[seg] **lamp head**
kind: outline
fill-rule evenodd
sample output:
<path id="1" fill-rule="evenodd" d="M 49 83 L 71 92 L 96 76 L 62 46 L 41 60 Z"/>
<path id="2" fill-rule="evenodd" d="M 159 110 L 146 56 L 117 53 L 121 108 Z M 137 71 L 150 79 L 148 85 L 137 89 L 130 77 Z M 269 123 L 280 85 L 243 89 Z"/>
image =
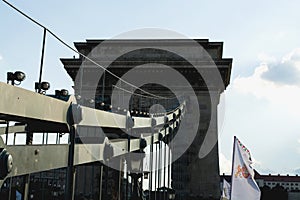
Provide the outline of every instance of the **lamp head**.
<path id="1" fill-rule="evenodd" d="M 20 71 L 16 71 L 14 74 L 14 80 L 19 81 L 19 82 L 24 81 L 26 77 L 25 73 Z"/>
<path id="2" fill-rule="evenodd" d="M 41 85 L 41 89 L 44 90 L 44 91 L 49 90 L 50 86 L 50 83 L 48 82 L 42 82 Z"/>

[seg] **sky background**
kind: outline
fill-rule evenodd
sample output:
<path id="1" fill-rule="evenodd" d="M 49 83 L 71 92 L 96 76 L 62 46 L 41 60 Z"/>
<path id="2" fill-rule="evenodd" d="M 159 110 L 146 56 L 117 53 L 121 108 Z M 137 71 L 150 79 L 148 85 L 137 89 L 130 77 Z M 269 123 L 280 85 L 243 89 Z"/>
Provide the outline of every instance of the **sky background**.
<path id="1" fill-rule="evenodd" d="M 9 1 L 14 5 L 49 28 L 66 42 L 72 45 L 74 41 L 83 41 L 87 39 L 94 39 L 111 38 L 124 32 L 136 29 L 152 27 L 172 30 L 191 38 L 206 38 L 212 41 L 224 41 L 223 57 L 233 58 L 233 64 L 230 85 L 222 96 L 225 100 L 225 120 L 223 126 L 219 128 L 220 172 L 230 174 L 233 140 L 234 134 L 249 148 L 255 161 L 255 168 L 261 173 L 300 174 L 300 56 L 300 14 L 299 10 L 300 2 L 295 0 L 261 1 L 256 0 L 250 1 L 199 1 L 160 0 L 144 1 L 139 0 L 109 1 L 43 1 L 31 0 L 29 1 Z M 23 70 L 27 75 L 27 79 L 22 83 L 22 87 L 33 90 L 34 82 L 38 80 L 42 38 L 43 30 L 14 11 L 3 2 L 0 3 L 0 81 L 6 82 L 6 71 Z M 72 82 L 58 59 L 62 57 L 71 57 L 75 54 L 48 35 L 46 43 L 43 80 L 51 82 L 51 93 L 56 89 L 66 88 L 71 90 Z"/>

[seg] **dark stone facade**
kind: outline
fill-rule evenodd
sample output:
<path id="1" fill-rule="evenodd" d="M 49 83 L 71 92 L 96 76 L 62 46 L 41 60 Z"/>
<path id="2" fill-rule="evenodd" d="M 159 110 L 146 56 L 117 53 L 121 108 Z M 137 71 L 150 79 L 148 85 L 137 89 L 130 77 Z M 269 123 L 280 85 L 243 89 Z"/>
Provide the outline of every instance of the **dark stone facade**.
<path id="1" fill-rule="evenodd" d="M 209 94 L 207 85 L 201 76 L 199 75 L 194 67 L 184 59 L 179 56 L 169 52 L 153 48 L 143 48 L 124 54 L 109 64 L 108 70 L 119 76 L 123 75 L 135 66 L 150 63 L 157 63 L 166 65 L 175 69 L 185 77 L 193 87 L 198 99 L 201 112 L 201 119 L 199 123 L 198 133 L 192 144 L 184 154 L 172 165 L 172 186 L 176 191 L 176 199 L 220 199 L 220 187 L 218 147 L 218 143 L 216 143 L 208 155 L 201 159 L 198 156 L 200 147 L 204 140 L 210 120 L 212 125 L 212 135 L 217 138 L 217 106 L 219 102 L 220 95 L 224 89 L 215 87 L 210 88 L 211 93 Z M 96 92 L 92 90 L 87 82 L 80 85 L 75 80 L 80 66 L 85 59 L 81 56 L 78 58 L 68 58 L 61 59 L 67 72 L 75 83 L 74 87 L 75 93 L 93 98 L 97 98 L 97 96 L 102 96 L 101 100 L 110 105 L 110 98 L 112 87 L 118 80 L 114 77 L 108 74 L 105 75 L 105 80 L 101 76 Z M 210 65 L 215 64 L 218 68 L 225 87 L 229 84 L 232 64 L 232 59 L 226 59 L 222 58 L 223 42 L 210 42 L 207 40 L 194 40 L 199 44 L 208 52 L 213 62 L 209 62 L 205 58 L 200 63 L 198 60 L 200 66 Z M 121 46 L 146 46 L 154 43 L 163 46 L 170 46 L 188 48 L 190 44 L 185 40 L 174 40 L 116 40 L 111 42 L 106 48 L 106 52 L 108 55 Z M 76 42 L 75 46 L 79 52 L 87 56 L 95 47 L 103 42 L 103 40 L 88 40 L 85 42 Z M 172 96 L 169 90 L 158 85 L 150 85 L 143 86 L 142 88 L 152 93 L 168 97 Z M 141 109 L 140 106 L 144 105 L 143 109 L 147 112 L 147 102 L 143 104 L 139 99 L 132 99 L 132 104 L 130 109 Z M 92 59 L 100 59 L 101 55 L 92 54 Z M 189 59 L 193 59 L 193 54 L 192 50 Z M 83 70 L 89 70 L 93 71 L 93 68 L 87 68 Z M 148 70 L 164 70 L 162 69 L 155 69 L 149 68 Z M 178 90 L 184 90 L 179 84 Z M 105 63 L 105 60 L 101 60 L 100 63 Z M 214 82 L 213 77 L 210 81 Z M 93 93 L 89 93 L 90 89 Z"/>

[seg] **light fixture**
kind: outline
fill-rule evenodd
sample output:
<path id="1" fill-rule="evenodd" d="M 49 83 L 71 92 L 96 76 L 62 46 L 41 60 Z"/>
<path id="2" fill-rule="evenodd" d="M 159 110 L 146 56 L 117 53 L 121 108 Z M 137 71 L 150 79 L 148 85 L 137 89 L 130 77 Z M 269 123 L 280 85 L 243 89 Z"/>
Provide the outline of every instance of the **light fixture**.
<path id="1" fill-rule="evenodd" d="M 77 94 L 79 95 L 77 95 L 74 97 L 78 100 L 81 100 L 82 96 L 81 98 L 81 95 Z"/>
<path id="2" fill-rule="evenodd" d="M 15 71 L 17 72 L 12 73 L 14 72 L 7 72 L 7 83 L 9 83 L 9 80 L 13 86 L 14 84 L 15 86 L 15 81 L 16 81 L 20 82 L 16 85 L 18 85 L 23 81 L 24 81 L 26 77 L 25 73 L 20 71 Z"/>
<path id="3" fill-rule="evenodd" d="M 65 97 L 69 95 L 69 91 L 65 89 L 61 89 L 63 90 L 55 90 L 55 96 L 60 97 Z"/>
<path id="4" fill-rule="evenodd" d="M 49 82 L 45 82 L 46 81 L 39 83 L 40 82 L 35 82 L 35 90 L 40 93 L 45 93 L 46 90 L 49 90 L 50 86 L 50 83 Z"/>
<path id="5" fill-rule="evenodd" d="M 173 189 L 169 189 L 169 198 L 170 200 L 174 200 L 176 196 L 175 194 L 175 190 Z"/>
<path id="6" fill-rule="evenodd" d="M 147 147 L 147 142 L 144 138 L 140 138 L 140 149 L 143 153 L 143 149 Z"/>
<path id="7" fill-rule="evenodd" d="M 95 103 L 94 99 L 90 99 L 88 100 L 90 104 L 94 104 Z"/>
<path id="8" fill-rule="evenodd" d="M 41 85 L 41 89 L 44 90 L 48 90 L 50 87 L 50 83 L 48 82 L 42 82 Z"/>
<path id="9" fill-rule="evenodd" d="M 13 160 L 12 156 L 8 153 L 6 149 L 2 149 L 2 151 L 0 153 L 0 178 L 3 179 L 12 171 L 13 165 Z"/>
<path id="10" fill-rule="evenodd" d="M 16 71 L 14 74 L 15 78 L 15 80 L 20 82 L 25 80 L 26 76 L 25 73 L 24 73 L 20 71 Z"/>
<path id="11" fill-rule="evenodd" d="M 68 90 L 64 89 L 61 90 L 61 95 L 64 96 L 68 96 L 69 94 Z"/>

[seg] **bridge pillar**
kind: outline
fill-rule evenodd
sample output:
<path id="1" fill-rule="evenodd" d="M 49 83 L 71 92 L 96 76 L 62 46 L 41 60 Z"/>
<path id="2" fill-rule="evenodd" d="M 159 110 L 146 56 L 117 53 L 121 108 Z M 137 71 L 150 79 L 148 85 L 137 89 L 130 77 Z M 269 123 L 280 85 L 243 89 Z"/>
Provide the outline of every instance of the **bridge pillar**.
<path id="1" fill-rule="evenodd" d="M 172 181 L 172 186 L 176 191 L 176 199 L 194 199 L 209 198 L 220 199 L 219 174 L 219 162 L 217 136 L 217 106 L 219 101 L 220 95 L 230 82 L 230 78 L 232 59 L 222 57 L 223 49 L 223 42 L 211 42 L 205 39 L 198 39 L 194 40 L 209 54 L 213 62 L 207 64 L 204 60 L 197 60 L 198 65 L 194 67 L 185 59 L 168 51 L 161 50 L 161 47 L 172 47 L 176 48 L 183 47 L 189 50 L 187 57 L 191 60 L 197 58 L 198 51 L 193 51 L 189 40 L 182 39 L 158 40 L 129 40 L 114 40 L 109 43 L 103 44 L 104 40 L 88 40 L 85 42 L 74 43 L 79 52 L 88 55 L 95 48 L 102 43 L 101 51 L 95 51 L 92 58 L 101 63 L 106 64 L 101 53 L 110 56 L 129 47 L 140 47 L 135 50 L 118 57 L 109 65 L 108 69 L 115 74 L 121 77 L 135 67 L 140 65 L 152 63 L 167 65 L 175 69 L 185 77 L 194 88 L 200 105 L 201 115 L 199 126 L 196 136 L 192 144 L 188 149 L 172 166 L 171 173 Z M 211 99 L 203 80 L 199 75 L 195 67 L 205 67 L 212 64 L 217 66 L 225 88 L 216 88 Z M 80 91 L 82 96 L 88 96 L 90 89 L 89 82 L 82 84 L 75 81 L 79 69 L 84 60 L 82 56 L 78 58 L 63 58 L 61 60 L 66 70 L 74 82 L 74 87 L 76 95 Z M 106 78 L 99 81 L 96 93 L 92 90 L 94 96 L 110 97 L 112 90 L 112 85 L 116 84 L 118 80 L 114 77 L 110 76 L 106 73 Z M 169 90 L 156 84 L 147 84 L 144 89 L 152 93 L 162 96 L 170 97 Z M 142 98 L 133 98 L 130 109 L 140 113 L 144 102 Z M 212 146 L 206 156 L 199 157 L 199 150 L 205 145 Z M 158 73 L 164 74 L 164 70 L 154 70 L 150 67 L 145 69 L 141 70 L 142 74 L 146 72 L 150 74 L 154 71 Z M 95 69 L 87 65 L 83 65 L 84 70 L 90 71 L 93 76 Z M 215 143 L 207 143 L 206 136 Z M 207 132 L 209 122 L 211 122 L 212 128 Z M 213 82 L 216 77 L 212 77 L 209 81 Z M 112 104 L 108 99 L 107 103 L 104 99 L 105 104 Z M 174 83 L 176 87 L 180 87 L 179 83 Z M 189 124 L 190 127 L 196 124 Z M 181 89 L 185 92 L 185 88 Z M 156 176 L 150 179 L 155 179 Z"/>
<path id="2" fill-rule="evenodd" d="M 200 117 L 199 124 L 195 124 L 192 120 L 189 120 L 190 115 L 185 115 L 185 120 L 182 121 L 181 127 L 191 128 L 198 125 L 198 130 L 192 143 L 184 154 L 180 156 L 180 158 L 173 163 L 172 170 L 172 186 L 176 192 L 176 199 L 194 199 L 209 198 L 220 199 L 219 172 L 218 145 L 217 138 L 218 140 L 217 108 L 220 96 L 219 92 L 211 92 L 210 94 L 206 91 L 198 91 L 196 93 L 200 111 Z M 187 112 L 191 109 L 195 109 L 197 108 L 187 106 Z M 178 146 L 174 148 L 180 148 L 180 144 Z M 208 130 L 209 123 L 211 128 Z M 212 97 L 209 97 L 211 93 Z"/>

